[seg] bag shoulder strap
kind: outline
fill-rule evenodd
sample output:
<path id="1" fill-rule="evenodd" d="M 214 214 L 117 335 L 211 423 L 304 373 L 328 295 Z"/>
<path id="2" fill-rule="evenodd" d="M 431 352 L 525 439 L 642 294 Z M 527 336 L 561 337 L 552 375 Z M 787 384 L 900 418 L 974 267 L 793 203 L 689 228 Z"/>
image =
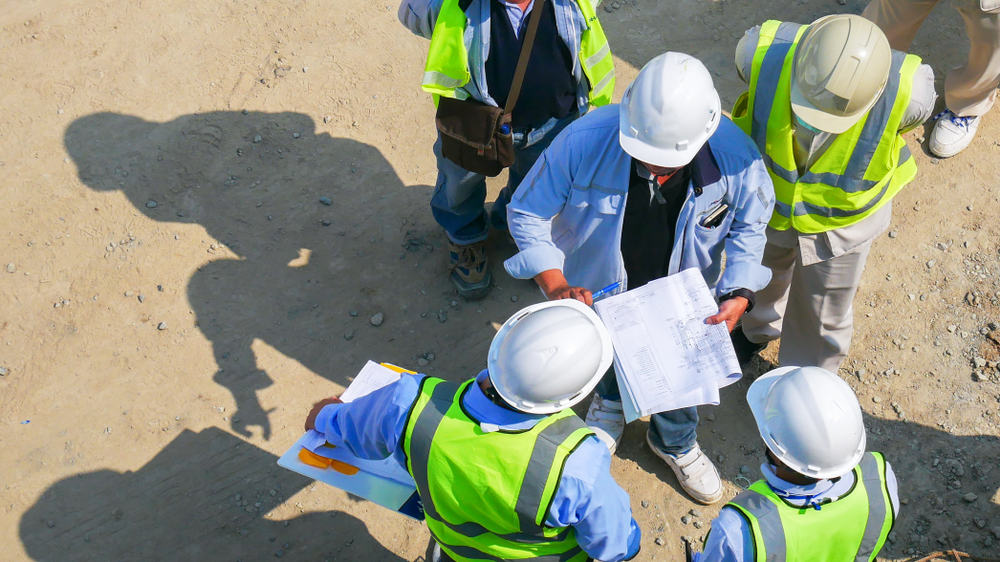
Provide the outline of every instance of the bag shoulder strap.
<path id="1" fill-rule="evenodd" d="M 526 69 L 545 3 L 545 0 L 534 0 L 534 4 L 530 15 L 525 37 L 519 56 L 512 83 L 505 106 L 504 111 L 507 114 L 511 114 L 515 106 L 520 93 L 521 88 Z"/>

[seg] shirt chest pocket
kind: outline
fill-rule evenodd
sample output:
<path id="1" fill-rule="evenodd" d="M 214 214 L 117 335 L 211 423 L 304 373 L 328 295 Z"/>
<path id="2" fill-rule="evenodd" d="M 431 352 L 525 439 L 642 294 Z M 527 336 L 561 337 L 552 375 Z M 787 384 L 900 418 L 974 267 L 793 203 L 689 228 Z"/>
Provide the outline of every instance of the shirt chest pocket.
<path id="1" fill-rule="evenodd" d="M 602 190 L 588 187 L 579 187 L 574 185 L 569 194 L 566 206 L 576 212 L 585 213 L 594 213 L 602 215 L 616 215 L 624 201 L 624 195 L 620 193 L 609 193 Z"/>

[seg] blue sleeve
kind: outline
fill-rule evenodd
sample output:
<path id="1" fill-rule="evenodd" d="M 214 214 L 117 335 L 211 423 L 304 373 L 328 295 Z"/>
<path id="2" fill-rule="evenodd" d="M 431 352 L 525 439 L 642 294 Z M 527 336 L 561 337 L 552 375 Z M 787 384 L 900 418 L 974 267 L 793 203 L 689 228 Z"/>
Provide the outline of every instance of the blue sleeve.
<path id="1" fill-rule="evenodd" d="M 889 462 L 885 460 L 886 470 L 886 481 L 887 489 L 893 509 L 893 513 L 896 519 L 899 517 L 900 503 L 898 492 L 898 484 L 896 476 Z"/>
<path id="2" fill-rule="evenodd" d="M 611 456 L 607 448 L 595 437 L 587 437 L 567 459 L 561 478 L 545 521 L 551 527 L 574 527 L 579 544 L 588 555 L 595 559 L 609 562 L 629 559 L 637 554 L 640 548 L 641 532 L 636 522 L 632 517 L 629 496 L 616 482 L 610 473 Z"/>
<path id="3" fill-rule="evenodd" d="M 770 280 L 771 271 L 761 264 L 766 240 L 765 229 L 771 217 L 775 199 L 772 181 L 762 160 L 747 138 L 747 147 L 756 157 L 740 171 L 727 179 L 735 185 L 729 187 L 736 197 L 733 202 L 735 213 L 725 243 L 726 262 L 722 277 L 717 285 L 717 293 L 721 295 L 740 288 L 758 291 L 764 288 Z"/>
<path id="4" fill-rule="evenodd" d="M 397 13 L 398 20 L 413 33 L 420 36 L 430 39 L 433 33 L 433 29 L 442 5 L 442 0 L 402 0 Z"/>
<path id="5" fill-rule="evenodd" d="M 403 462 L 402 452 L 398 445 L 406 423 L 407 417 L 419 390 L 424 375 L 403 374 L 399 381 L 361 397 L 349 403 L 328 405 L 321 410 L 315 421 L 315 429 L 322 433 L 331 444 L 345 447 L 354 455 L 360 458 L 375 460 L 383 459 L 395 454 Z"/>
<path id="6" fill-rule="evenodd" d="M 520 279 L 530 279 L 542 272 L 553 269 L 563 270 L 565 255 L 554 243 L 552 237 L 552 218 L 561 212 L 566 203 L 572 184 L 572 175 L 569 164 L 573 160 L 570 151 L 571 131 L 563 131 L 542 154 L 519 185 L 507 207 L 509 231 L 520 251 L 504 263 L 505 268 L 512 277 Z"/>
<path id="7" fill-rule="evenodd" d="M 694 562 L 753 562 L 755 554 L 749 527 L 744 518 L 733 508 L 724 506 L 720 511 L 719 515 L 712 523 L 703 552 L 695 554 Z"/>

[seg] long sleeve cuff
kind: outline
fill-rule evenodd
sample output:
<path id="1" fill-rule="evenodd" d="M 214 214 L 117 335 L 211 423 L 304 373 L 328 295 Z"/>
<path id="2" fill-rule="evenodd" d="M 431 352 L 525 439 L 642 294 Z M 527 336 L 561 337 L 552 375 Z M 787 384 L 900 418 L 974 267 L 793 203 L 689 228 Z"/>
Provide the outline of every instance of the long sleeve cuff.
<path id="1" fill-rule="evenodd" d="M 563 252 L 554 246 L 546 245 L 536 245 L 524 249 L 504 262 L 505 270 L 513 277 L 519 279 L 531 279 L 541 272 L 553 269 L 563 270 L 565 258 Z"/>

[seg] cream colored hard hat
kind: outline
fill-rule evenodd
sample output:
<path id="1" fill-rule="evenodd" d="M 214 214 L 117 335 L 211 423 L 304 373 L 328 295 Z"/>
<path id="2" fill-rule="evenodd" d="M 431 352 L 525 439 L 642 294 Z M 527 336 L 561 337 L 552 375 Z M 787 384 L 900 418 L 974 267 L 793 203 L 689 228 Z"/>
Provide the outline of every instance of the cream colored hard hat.
<path id="1" fill-rule="evenodd" d="M 492 340 L 488 356 L 488 370 L 490 379 L 500 397 L 517 410 L 538 414 L 554 413 L 572 406 L 588 396 L 612 363 L 614 354 L 610 336 L 602 321 L 590 307 L 575 299 L 561 299 L 529 306 L 516 313 L 507 320 Z"/>
<path id="2" fill-rule="evenodd" d="M 791 78 L 791 103 L 794 114 L 807 124 L 817 129 L 832 133 L 842 133 L 855 124 L 875 103 L 881 95 L 887 81 L 891 64 L 891 48 L 883 32 L 872 22 L 860 16 L 851 14 L 836 14 L 823 17 L 812 23 L 799 42 L 793 62 Z"/>
<path id="3" fill-rule="evenodd" d="M 619 107 L 620 143 L 626 153 L 643 162 L 660 167 L 682 167 L 690 162 L 717 128 L 721 118 L 721 102 L 708 69 L 697 59 L 684 53 L 666 52 L 649 61 L 626 91 Z"/>
<path id="4" fill-rule="evenodd" d="M 841 476 L 852 470 L 860 461 L 866 448 L 866 434 L 861 409 L 855 393 L 847 383 L 835 374 L 819 367 L 781 367 L 764 374 L 752 383 L 747 393 L 747 401 L 761 436 L 769 450 L 789 468 L 800 474 L 817 479 L 827 479 Z"/>

